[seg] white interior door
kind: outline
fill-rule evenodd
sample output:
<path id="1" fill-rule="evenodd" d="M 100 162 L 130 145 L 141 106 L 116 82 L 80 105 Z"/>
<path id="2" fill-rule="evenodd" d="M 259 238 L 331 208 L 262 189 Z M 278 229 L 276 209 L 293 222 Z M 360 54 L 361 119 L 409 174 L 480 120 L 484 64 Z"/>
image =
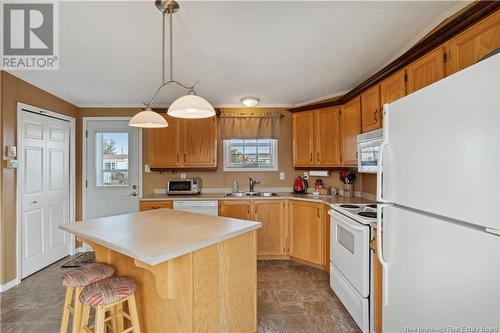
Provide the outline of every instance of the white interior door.
<path id="1" fill-rule="evenodd" d="M 85 219 L 95 218 L 135 212 L 139 209 L 139 145 L 139 129 L 128 126 L 128 120 L 98 120 L 87 122 L 86 159 L 86 185 L 85 208 Z"/>
<path id="2" fill-rule="evenodd" d="M 20 118 L 22 132 L 20 136 L 21 140 L 20 169 L 21 173 L 20 182 L 21 197 L 22 271 L 23 278 L 68 255 L 69 255 L 69 234 L 59 229 L 59 225 L 69 222 L 70 218 L 69 204 L 70 192 L 69 186 L 70 136 L 70 126 L 68 121 L 23 111 Z"/>

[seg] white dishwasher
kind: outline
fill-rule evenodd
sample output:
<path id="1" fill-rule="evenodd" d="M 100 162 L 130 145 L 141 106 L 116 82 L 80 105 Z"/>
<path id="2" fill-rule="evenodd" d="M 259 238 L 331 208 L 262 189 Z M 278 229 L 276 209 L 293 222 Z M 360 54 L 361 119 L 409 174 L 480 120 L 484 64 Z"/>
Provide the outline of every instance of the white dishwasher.
<path id="1" fill-rule="evenodd" d="M 173 209 L 177 210 L 186 211 L 194 213 L 204 214 L 218 216 L 218 200 L 174 200 L 173 205 Z"/>

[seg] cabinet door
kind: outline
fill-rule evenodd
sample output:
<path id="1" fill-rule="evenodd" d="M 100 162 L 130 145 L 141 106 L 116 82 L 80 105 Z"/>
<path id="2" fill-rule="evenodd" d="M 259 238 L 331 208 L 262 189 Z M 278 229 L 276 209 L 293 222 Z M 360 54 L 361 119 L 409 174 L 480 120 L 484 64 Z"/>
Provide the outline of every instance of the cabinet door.
<path id="1" fill-rule="evenodd" d="M 337 107 L 333 107 L 314 111 L 314 118 L 315 124 L 314 128 L 315 132 L 315 164 L 318 166 L 323 166 L 328 167 L 340 165 L 340 109 Z"/>
<path id="2" fill-rule="evenodd" d="M 285 255 L 285 236 L 284 232 L 285 212 L 285 202 L 280 200 L 256 200 L 254 203 L 254 220 L 262 223 L 262 227 L 257 230 L 257 255 Z"/>
<path id="3" fill-rule="evenodd" d="M 181 129 L 182 165 L 185 167 L 216 167 L 217 163 L 216 159 L 217 153 L 217 120 L 215 116 L 210 118 L 200 119 L 183 119 L 181 123 L 182 125 Z"/>
<path id="4" fill-rule="evenodd" d="M 290 239 L 291 237 L 290 256 L 320 265 L 323 265 L 323 241 L 322 204 L 300 201 L 290 201 Z"/>
<path id="5" fill-rule="evenodd" d="M 168 116 L 165 114 L 161 114 L 168 121 L 168 127 L 164 128 L 147 129 L 148 141 L 148 163 L 151 168 L 161 168 L 176 167 L 180 166 L 180 131 L 181 123 L 180 119 Z"/>
<path id="6" fill-rule="evenodd" d="M 314 113 L 311 111 L 307 112 L 302 112 L 293 114 L 292 122 L 293 140 L 293 162 L 294 166 L 313 166 L 314 164 L 313 155 L 314 151 Z"/>
<path id="7" fill-rule="evenodd" d="M 447 75 L 452 74 L 469 66 L 475 63 L 481 58 L 491 52 L 500 47 L 500 11 L 497 12 L 467 30 L 451 40 L 447 43 L 448 51 L 448 60 L 446 66 Z"/>
<path id="8" fill-rule="evenodd" d="M 330 255 L 330 216 L 327 212 L 331 209 L 330 205 L 323 204 L 323 210 L 322 214 L 323 224 L 323 240 L 322 238 L 323 245 L 322 249 L 323 253 L 323 266 L 326 271 L 329 271 Z"/>
<path id="9" fill-rule="evenodd" d="M 383 110 L 383 104 L 390 103 L 403 97 L 406 95 L 406 89 L 405 74 L 404 70 L 402 70 L 385 79 L 380 83 L 380 102 L 381 100 L 380 110 Z M 382 120 L 382 111 L 380 114 Z"/>
<path id="10" fill-rule="evenodd" d="M 366 132 L 371 131 L 377 129 L 381 127 L 380 93 L 380 89 L 379 84 L 368 89 L 361 94 L 362 125 L 362 132 Z"/>
<path id="11" fill-rule="evenodd" d="M 341 113 L 341 120 L 342 154 L 342 166 L 357 166 L 357 137 L 361 132 L 361 120 L 360 97 L 356 97 L 342 106 Z"/>
<path id="12" fill-rule="evenodd" d="M 408 80 L 407 85 L 407 89 L 409 94 L 429 85 L 444 78 L 445 72 L 444 53 L 444 49 L 441 47 L 427 54 L 407 67 L 407 76 Z"/>
<path id="13" fill-rule="evenodd" d="M 218 215 L 223 217 L 227 217 L 247 220 L 251 220 L 251 202 L 247 200 L 219 200 L 219 211 Z"/>
<path id="14" fill-rule="evenodd" d="M 169 200 L 170 201 L 140 201 L 140 211 L 145 211 L 163 208 L 167 208 L 172 209 L 173 207 L 173 202 Z"/>

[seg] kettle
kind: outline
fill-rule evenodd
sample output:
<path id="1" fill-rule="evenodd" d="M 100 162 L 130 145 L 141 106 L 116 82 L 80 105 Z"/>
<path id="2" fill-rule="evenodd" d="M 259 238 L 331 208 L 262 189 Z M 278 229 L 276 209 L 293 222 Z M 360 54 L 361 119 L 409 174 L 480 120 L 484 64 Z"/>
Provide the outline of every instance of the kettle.
<path id="1" fill-rule="evenodd" d="M 295 179 L 294 183 L 293 190 L 295 193 L 304 193 L 306 192 L 308 187 L 308 183 L 307 180 L 299 176 Z"/>

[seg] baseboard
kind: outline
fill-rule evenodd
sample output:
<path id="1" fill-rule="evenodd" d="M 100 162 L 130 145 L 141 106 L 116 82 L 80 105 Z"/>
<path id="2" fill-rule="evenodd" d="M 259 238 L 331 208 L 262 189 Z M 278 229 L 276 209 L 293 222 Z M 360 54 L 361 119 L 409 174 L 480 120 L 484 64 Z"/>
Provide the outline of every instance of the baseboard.
<path id="1" fill-rule="evenodd" d="M 17 279 L 15 279 L 10 281 L 5 284 L 0 285 L 0 292 L 4 292 L 18 285 L 18 283 Z"/>

